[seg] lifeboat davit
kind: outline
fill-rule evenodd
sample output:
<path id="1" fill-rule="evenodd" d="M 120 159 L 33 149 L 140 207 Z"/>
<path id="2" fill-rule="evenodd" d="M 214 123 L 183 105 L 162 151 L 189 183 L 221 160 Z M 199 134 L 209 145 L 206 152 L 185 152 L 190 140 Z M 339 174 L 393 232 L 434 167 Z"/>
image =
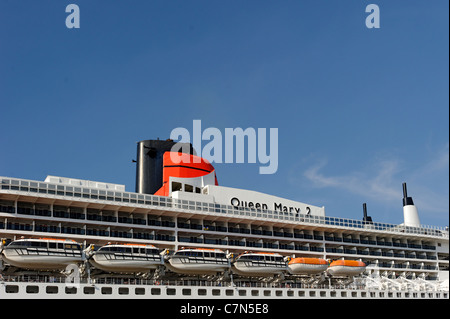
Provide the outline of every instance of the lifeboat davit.
<path id="1" fill-rule="evenodd" d="M 163 258 L 159 251 L 155 246 L 146 244 L 107 244 L 107 245 L 100 247 L 97 251 L 93 252 L 92 258 L 88 261 L 95 267 L 104 271 L 111 272 L 119 272 L 123 273 L 138 272 L 145 272 L 156 269 L 158 266 L 163 264 Z"/>
<path id="2" fill-rule="evenodd" d="M 245 276 L 271 276 L 281 274 L 287 270 L 287 266 L 283 256 L 277 253 L 255 252 L 251 253 L 244 253 L 238 256 L 235 261 L 233 265 L 233 272 Z"/>
<path id="3" fill-rule="evenodd" d="M 321 273 L 326 271 L 328 267 L 328 264 L 326 260 L 319 258 L 311 258 L 297 257 L 299 258 L 294 258 L 289 261 L 288 265 L 288 269 L 291 274 L 300 275 L 309 275 Z"/>
<path id="4" fill-rule="evenodd" d="M 184 248 L 177 251 L 171 256 L 170 256 L 166 265 L 169 269 L 177 273 L 186 274 L 215 274 L 219 272 L 224 272 L 230 268 L 230 261 L 222 250 L 217 249 L 195 248 Z"/>
<path id="5" fill-rule="evenodd" d="M 355 276 L 360 274 L 364 272 L 366 268 L 366 264 L 364 262 L 352 260 L 338 260 L 331 262 L 331 263 L 328 268 L 327 272 L 332 276 Z"/>
<path id="6" fill-rule="evenodd" d="M 7 246 L 2 249 L 2 258 L 5 263 L 20 268 L 36 270 L 63 270 L 70 264 L 77 264 L 84 261 L 84 254 L 82 253 L 81 244 L 71 240 L 47 238 L 42 238 L 38 239 L 21 239 L 13 241 Z"/>

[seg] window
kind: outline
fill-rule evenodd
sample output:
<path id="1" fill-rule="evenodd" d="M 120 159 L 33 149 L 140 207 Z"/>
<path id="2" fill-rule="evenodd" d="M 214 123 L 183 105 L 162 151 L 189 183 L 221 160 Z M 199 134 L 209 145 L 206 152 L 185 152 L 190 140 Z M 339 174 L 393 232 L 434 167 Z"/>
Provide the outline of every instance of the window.
<path id="1" fill-rule="evenodd" d="M 31 242 L 31 247 L 40 247 L 45 248 L 47 247 L 47 243 L 43 242 Z"/>
<path id="2" fill-rule="evenodd" d="M 16 285 L 6 285 L 5 290 L 6 293 L 18 293 L 19 289 L 20 288 Z"/>
<path id="3" fill-rule="evenodd" d="M 169 295 L 176 295 L 176 289 L 174 288 L 167 288 L 166 292 L 168 296 Z"/>
<path id="4" fill-rule="evenodd" d="M 193 190 L 193 186 L 191 185 L 185 184 L 185 192 L 191 192 L 192 194 Z"/>
<path id="5" fill-rule="evenodd" d="M 77 292 L 77 288 L 75 287 L 65 287 L 65 293 L 68 294 L 76 294 Z"/>
<path id="6" fill-rule="evenodd" d="M 234 291 L 229 289 L 227 289 L 226 292 L 226 296 L 234 296 Z"/>
<path id="7" fill-rule="evenodd" d="M 187 288 L 183 289 L 182 290 L 182 294 L 185 295 L 189 295 L 190 297 L 191 293 L 191 289 Z"/>
<path id="8" fill-rule="evenodd" d="M 27 286 L 26 288 L 26 292 L 30 294 L 34 294 L 39 292 L 39 286 Z"/>
<path id="9" fill-rule="evenodd" d="M 172 182 L 172 192 L 179 191 L 182 189 L 182 184 L 178 182 Z"/>
<path id="10" fill-rule="evenodd" d="M 112 294 L 112 288 L 110 287 L 102 287 L 101 289 L 101 293 L 104 294 Z"/>
<path id="11" fill-rule="evenodd" d="M 118 291 L 119 293 L 119 295 L 128 295 L 129 293 L 129 288 L 125 287 L 119 287 Z"/>
<path id="12" fill-rule="evenodd" d="M 95 294 L 95 288 L 93 287 L 84 287 L 83 291 L 85 295 L 86 294 Z"/>
<path id="13" fill-rule="evenodd" d="M 144 295 L 145 293 L 145 288 L 135 288 L 135 294 L 138 295 Z"/>
<path id="14" fill-rule="evenodd" d="M 80 250 L 81 250 L 79 245 L 75 244 L 65 244 L 65 249 Z"/>
<path id="15" fill-rule="evenodd" d="M 218 289 L 212 289 L 212 295 L 215 296 L 220 296 L 221 291 Z"/>
<path id="16" fill-rule="evenodd" d="M 151 291 L 151 295 L 160 295 L 161 293 L 161 289 L 159 288 L 152 288 Z"/>
<path id="17" fill-rule="evenodd" d="M 47 286 L 46 289 L 46 293 L 49 294 L 57 294 L 58 292 L 58 287 L 56 286 Z"/>

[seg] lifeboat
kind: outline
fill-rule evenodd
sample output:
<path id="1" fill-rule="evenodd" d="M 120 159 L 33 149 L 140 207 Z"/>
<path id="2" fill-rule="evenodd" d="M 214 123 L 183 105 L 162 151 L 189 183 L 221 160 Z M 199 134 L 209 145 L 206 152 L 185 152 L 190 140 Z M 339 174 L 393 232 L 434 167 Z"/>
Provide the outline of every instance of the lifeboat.
<path id="1" fill-rule="evenodd" d="M 298 275 L 309 275 L 321 273 L 326 271 L 328 267 L 328 264 L 326 260 L 319 258 L 311 258 L 297 257 L 299 258 L 294 258 L 289 261 L 288 266 L 288 270 L 291 274 Z"/>
<path id="2" fill-rule="evenodd" d="M 41 238 L 39 239 L 21 239 L 13 241 L 2 250 L 2 258 L 5 263 L 20 268 L 38 270 L 63 270 L 70 264 L 77 264 L 84 261 L 84 254 L 82 253 L 81 244 L 71 240 L 47 238 Z"/>
<path id="3" fill-rule="evenodd" d="M 134 272 L 146 272 L 158 268 L 158 266 L 163 264 L 163 258 L 159 251 L 155 246 L 146 244 L 107 244 L 94 251 L 89 261 L 93 266 L 104 271 L 111 272 L 129 273 Z"/>
<path id="4" fill-rule="evenodd" d="M 331 263 L 328 268 L 327 272 L 332 276 L 355 276 L 360 274 L 364 272 L 366 268 L 366 264 L 364 262 L 352 260 L 338 260 L 331 262 Z"/>
<path id="5" fill-rule="evenodd" d="M 235 261 L 233 265 L 233 272 L 245 276 L 271 276 L 281 274 L 287 270 L 287 266 L 283 256 L 279 254 L 275 253 L 259 252 L 253 252 L 251 253 L 244 253 L 238 256 Z"/>
<path id="6" fill-rule="evenodd" d="M 225 271 L 230 268 L 230 262 L 225 253 L 221 250 L 217 249 L 195 248 L 182 248 L 168 258 L 167 268 L 177 273 L 188 274 L 213 274 Z"/>

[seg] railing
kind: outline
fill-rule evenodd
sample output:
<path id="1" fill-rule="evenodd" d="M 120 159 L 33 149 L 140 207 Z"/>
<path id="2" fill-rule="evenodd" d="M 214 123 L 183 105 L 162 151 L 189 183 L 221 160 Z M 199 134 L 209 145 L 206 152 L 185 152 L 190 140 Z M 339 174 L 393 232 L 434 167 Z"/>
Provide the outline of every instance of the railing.
<path id="1" fill-rule="evenodd" d="M 88 199 L 100 201 L 111 201 L 117 203 L 124 203 L 127 205 L 145 205 L 167 209 L 172 209 L 192 211 L 196 211 L 200 213 L 207 213 L 222 214 L 227 216 L 254 217 L 277 221 L 281 220 L 296 223 L 325 225 L 343 228 L 373 230 L 397 233 L 404 233 L 434 236 L 448 238 L 448 230 L 442 227 L 422 225 L 419 227 L 412 227 L 408 226 L 384 223 L 366 223 L 360 220 L 356 220 L 343 218 L 298 214 L 268 210 L 259 210 L 252 208 L 236 207 L 229 205 L 218 204 L 196 201 L 173 199 L 168 197 L 117 191 L 72 186 L 12 178 L 0 177 L 0 190 L 16 191 L 30 193 L 43 194 L 54 196 L 67 196 L 81 199 Z M 45 210 L 34 210 L 30 208 L 24 212 L 31 215 L 45 213 Z M 3 206 L 2 210 L 9 213 L 13 213 L 11 206 Z"/>

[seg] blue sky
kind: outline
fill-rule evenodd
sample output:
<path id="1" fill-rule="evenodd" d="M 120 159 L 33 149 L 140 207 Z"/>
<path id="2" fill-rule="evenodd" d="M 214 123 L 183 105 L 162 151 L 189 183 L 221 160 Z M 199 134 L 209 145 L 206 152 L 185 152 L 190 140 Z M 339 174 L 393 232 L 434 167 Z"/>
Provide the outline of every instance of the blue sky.
<path id="1" fill-rule="evenodd" d="M 408 182 L 408 193 L 414 198 L 423 224 L 446 226 L 449 218 L 449 7 L 448 0 L 349 1 L 251 0 L 118 1 L 66 0 L 14 1 L 0 0 L 0 109 L 1 135 L 0 176 L 43 180 L 47 174 L 125 184 L 128 191 L 134 191 L 136 142 L 143 139 L 168 138 L 173 128 L 182 127 L 192 130 L 192 120 L 201 119 L 203 128 L 279 128 L 279 169 L 274 175 L 258 175 L 259 164 L 215 164 L 220 185 L 255 190 L 325 207 L 328 216 L 362 219 L 362 203 L 367 202 L 369 214 L 377 222 L 402 223 L 402 182 Z M 367 29 L 365 6 L 373 2 L 380 7 L 381 29 Z M 66 29 L 66 5 L 76 3 L 80 9 L 80 29 Z"/>

